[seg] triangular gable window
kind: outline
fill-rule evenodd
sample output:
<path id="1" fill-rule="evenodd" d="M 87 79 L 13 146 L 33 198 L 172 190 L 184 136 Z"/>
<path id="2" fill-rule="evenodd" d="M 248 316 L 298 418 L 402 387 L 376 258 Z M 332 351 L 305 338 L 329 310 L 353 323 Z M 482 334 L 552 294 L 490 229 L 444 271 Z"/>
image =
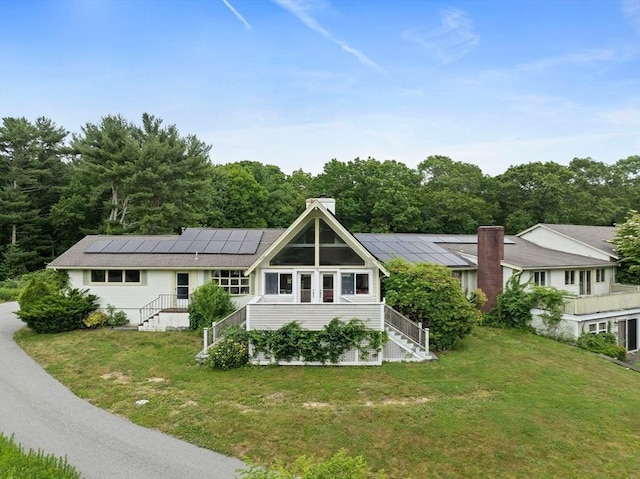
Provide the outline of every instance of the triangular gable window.
<path id="1" fill-rule="evenodd" d="M 364 260 L 346 244 L 322 218 L 313 218 L 299 234 L 276 255 L 270 261 L 270 266 L 364 266 Z M 317 257 L 319 264 L 315 265 Z"/>

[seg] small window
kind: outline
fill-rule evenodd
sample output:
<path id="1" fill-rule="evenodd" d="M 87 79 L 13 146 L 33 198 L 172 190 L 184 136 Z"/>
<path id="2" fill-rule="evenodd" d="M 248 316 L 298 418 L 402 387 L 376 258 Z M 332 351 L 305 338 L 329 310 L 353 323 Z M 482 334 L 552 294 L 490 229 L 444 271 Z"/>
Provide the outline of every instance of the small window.
<path id="1" fill-rule="evenodd" d="M 603 268 L 596 270 L 596 282 L 605 282 L 605 269 Z"/>
<path id="2" fill-rule="evenodd" d="M 293 293 L 293 277 L 292 273 L 265 273 L 265 294 L 270 295 L 287 295 Z"/>
<path id="3" fill-rule="evenodd" d="M 535 284 L 539 286 L 546 286 L 546 271 L 535 271 L 533 274 L 533 279 Z"/>
<path id="4" fill-rule="evenodd" d="M 346 295 L 369 295 L 369 273 L 341 273 L 341 294 Z"/>
<path id="5" fill-rule="evenodd" d="M 594 334 L 602 333 L 606 333 L 607 331 L 607 322 L 600 322 L 598 323 L 593 323 L 589 324 L 588 329 L 589 327 L 589 333 Z"/>
<path id="6" fill-rule="evenodd" d="M 565 285 L 574 285 L 575 283 L 575 271 L 573 270 L 568 270 L 566 271 L 565 272 Z"/>
<path id="7" fill-rule="evenodd" d="M 141 281 L 141 274 L 140 270 L 91 270 L 90 278 L 92 283 L 134 283 L 139 284 Z"/>

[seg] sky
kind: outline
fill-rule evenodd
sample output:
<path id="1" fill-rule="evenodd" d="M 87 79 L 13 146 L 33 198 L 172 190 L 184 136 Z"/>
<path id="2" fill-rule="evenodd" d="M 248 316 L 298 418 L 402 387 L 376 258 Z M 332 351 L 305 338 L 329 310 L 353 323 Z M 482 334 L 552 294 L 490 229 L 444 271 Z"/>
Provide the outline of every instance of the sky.
<path id="1" fill-rule="evenodd" d="M 575 157 L 610 163 L 640 153 L 640 0 L 98 0 L 0 0 L 0 117 L 47 117 L 76 135 L 88 123 L 99 123 L 102 116 L 119 114 L 139 125 L 144 111 L 178 127 L 181 135 L 194 135 L 211 146 L 211 161 L 218 164 L 247 160 L 279 166 L 286 174 L 298 169 L 317 175 L 331 159 L 347 162 L 357 157 L 399 161 L 413 168 L 430 155 L 445 155 L 456 161 L 475 164 L 492 177 L 504 172 L 509 166 L 537 161 L 567 164 Z"/>

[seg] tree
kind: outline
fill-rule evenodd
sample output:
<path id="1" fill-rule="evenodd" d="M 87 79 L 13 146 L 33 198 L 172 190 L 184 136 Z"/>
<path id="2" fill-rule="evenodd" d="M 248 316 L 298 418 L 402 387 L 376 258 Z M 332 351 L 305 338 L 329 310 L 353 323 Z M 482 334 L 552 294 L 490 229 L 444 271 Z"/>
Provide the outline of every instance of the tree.
<path id="1" fill-rule="evenodd" d="M 14 272 L 41 268 L 44 262 L 54 257 L 60 250 L 51 226 L 49 215 L 51 206 L 58 201 L 62 187 L 67 181 L 67 168 L 63 160 L 66 149 L 64 143 L 67 133 L 64 129 L 55 125 L 51 120 L 41 117 L 32 123 L 24 118 L 5 117 L 0 128 L 0 250 L 4 262 L 11 262 L 10 266 L 0 266 L 5 272 Z"/>
<path id="2" fill-rule="evenodd" d="M 433 233 L 472 234 L 477 231 L 478 226 L 494 224 L 494 217 L 496 213 L 497 205 L 491 197 L 493 179 L 483 173 L 479 167 L 468 163 L 456 162 L 445 156 L 430 156 L 418 165 L 418 171 L 422 178 L 422 186 L 420 190 L 421 203 L 424 220 L 424 231 Z"/>
<path id="3" fill-rule="evenodd" d="M 227 291 L 220 287 L 214 282 L 209 282 L 196 289 L 192 295 L 189 307 L 189 312 L 190 328 L 195 329 L 210 325 L 211 323 L 222 319 L 233 312 L 236 308 L 235 304 Z"/>
<path id="4" fill-rule="evenodd" d="M 621 258 L 620 265 L 617 276 L 617 280 L 622 283 L 633 284 L 640 284 L 640 213 L 632 209 L 628 214 L 626 221 L 616 226 L 616 231 L 614 239 L 612 241 L 618 254 Z"/>
<path id="5" fill-rule="evenodd" d="M 436 350 L 445 350 L 452 349 L 457 341 L 470 333 L 473 326 L 481 320 L 481 313 L 467 299 L 458 282 L 446 266 L 423 263 L 412 265 L 400 259 L 395 259 L 385 265 L 390 273 L 389 277 L 383 279 L 386 303 L 417 323 L 422 323 L 429 328 L 430 340 Z"/>
<path id="6" fill-rule="evenodd" d="M 181 227 L 202 224 L 210 187 L 209 147 L 193 136 L 181 137 L 174 125 L 162 128 L 162 120 L 145 113 L 142 117 L 142 126 L 138 127 L 120 116 L 105 116 L 98 125 L 87 123 L 81 135 L 74 135 L 72 145 L 76 154 L 72 167 L 72 180 L 55 212 L 59 227 L 87 224 L 92 232 L 153 234 L 177 232 Z"/>
<path id="7" fill-rule="evenodd" d="M 358 158 L 347 163 L 332 160 L 326 164 L 322 173 L 316 177 L 313 187 L 315 195 L 325 194 L 336 199 L 336 215 L 352 232 L 412 232 L 421 230 L 421 216 L 419 199 L 416 193 L 420 185 L 420 177 L 415 171 L 398 162 L 391 160 L 381 162 L 372 158 L 364 160 Z"/>

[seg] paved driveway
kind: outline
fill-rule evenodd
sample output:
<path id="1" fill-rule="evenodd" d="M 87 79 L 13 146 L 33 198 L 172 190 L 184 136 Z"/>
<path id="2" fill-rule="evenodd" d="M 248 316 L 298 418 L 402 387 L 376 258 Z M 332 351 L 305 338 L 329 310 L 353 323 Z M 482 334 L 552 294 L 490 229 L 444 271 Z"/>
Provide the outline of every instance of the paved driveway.
<path id="1" fill-rule="evenodd" d="M 192 478 L 233 479 L 237 468 L 245 466 L 241 461 L 186 443 L 151 429 L 138 426 L 128 420 L 110 414 L 77 397 L 49 375 L 17 346 L 12 337 L 14 332 L 24 325 L 13 313 L 18 307 L 17 303 L 0 303 L 0 430 L 6 435 L 14 434 L 16 441 L 22 443 L 25 448 L 41 449 L 46 453 L 65 457 L 88 479 L 188 479 Z"/>

